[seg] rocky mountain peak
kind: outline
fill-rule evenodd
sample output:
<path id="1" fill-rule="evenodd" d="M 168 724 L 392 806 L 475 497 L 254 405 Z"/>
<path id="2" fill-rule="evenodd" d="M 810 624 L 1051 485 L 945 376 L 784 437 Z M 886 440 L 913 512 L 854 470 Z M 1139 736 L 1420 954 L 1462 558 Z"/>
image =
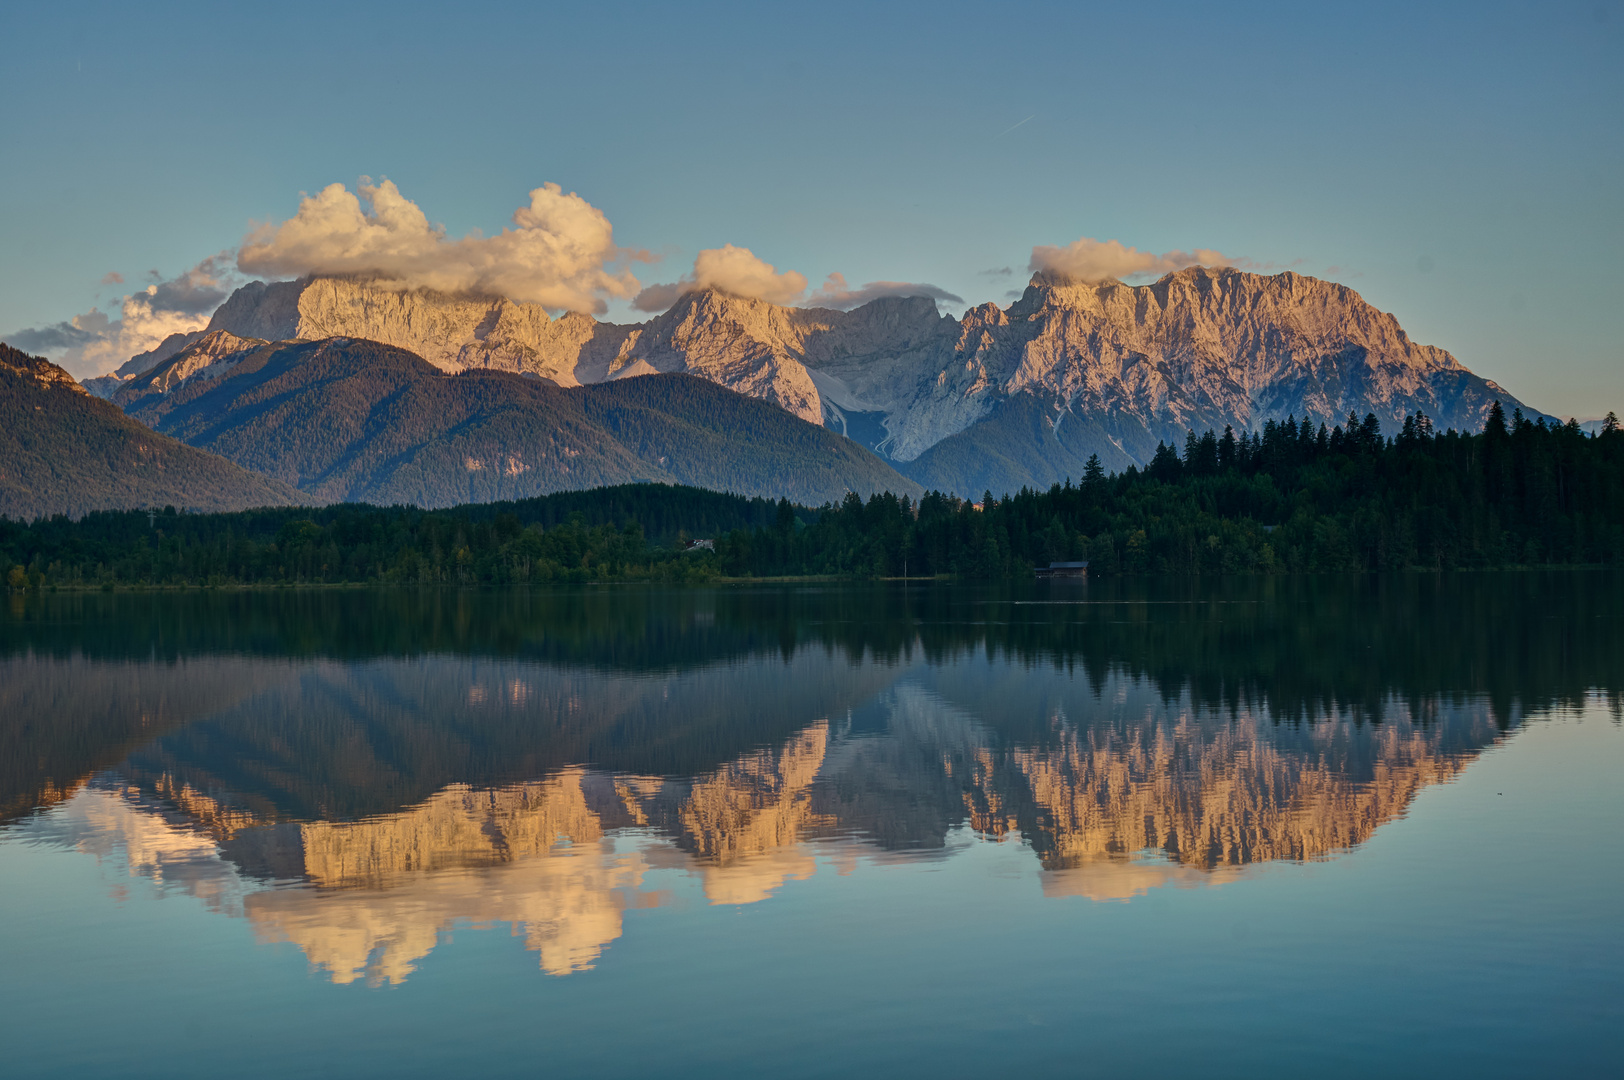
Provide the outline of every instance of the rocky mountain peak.
<path id="1" fill-rule="evenodd" d="M 167 393 L 193 377 L 216 378 L 230 369 L 246 354 L 269 343 L 262 339 L 240 337 L 225 330 L 205 330 L 202 336 L 168 359 L 145 371 L 132 376 L 118 385 L 110 399 L 128 411 L 142 399 Z"/>
<path id="2" fill-rule="evenodd" d="M 845 313 L 835 312 L 830 320 L 831 328 L 837 327 L 846 339 L 845 346 L 853 351 L 874 353 L 910 348 L 917 342 L 946 335 L 950 337 L 958 333 L 959 319 L 940 311 L 934 299 L 923 296 L 879 298 Z"/>
<path id="3" fill-rule="evenodd" d="M 242 338 L 226 330 L 206 330 L 203 337 L 182 350 L 186 355 L 206 358 L 216 360 L 244 350 L 266 344 L 265 339 Z"/>

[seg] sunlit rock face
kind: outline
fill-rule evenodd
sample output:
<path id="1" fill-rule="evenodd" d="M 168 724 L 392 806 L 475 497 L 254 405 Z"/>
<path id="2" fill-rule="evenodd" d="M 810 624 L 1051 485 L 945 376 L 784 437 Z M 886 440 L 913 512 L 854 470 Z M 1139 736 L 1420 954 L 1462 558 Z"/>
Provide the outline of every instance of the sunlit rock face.
<path id="1" fill-rule="evenodd" d="M 238 290 L 214 315 L 206 332 L 220 330 L 270 341 L 325 338 L 339 336 L 365 338 L 408 349 L 438 367 L 451 372 L 477 366 L 519 371 L 535 368 L 538 353 L 556 332 L 546 311 L 537 304 L 517 303 L 499 297 L 457 296 L 430 291 L 390 288 L 388 283 L 353 277 L 317 277 L 271 284 L 255 283 Z"/>
<path id="2" fill-rule="evenodd" d="M 1271 276 L 1193 266 L 1141 287 L 1114 281 L 1084 283 L 1045 273 L 1036 274 L 1020 299 L 1004 311 L 988 304 L 967 313 L 950 361 L 942 363 L 940 382 L 921 397 L 889 404 L 887 424 L 898 436 L 892 456 L 910 461 L 941 439 L 934 430 L 910 439 L 911 415 L 959 398 L 985 397 L 989 402 L 1030 394 L 1046 407 L 1055 434 L 1091 421 L 1122 445 L 1100 456 L 1144 461 L 1147 454 L 1108 432 L 1175 439 L 1188 430 L 1258 431 L 1266 420 L 1294 417 L 1335 424 L 1351 413 L 1374 412 L 1387 430 L 1395 430 L 1409 412 L 1424 411 L 1442 427 L 1480 428 L 1494 399 L 1513 401 L 1500 386 L 1472 375 L 1444 350 L 1412 343 L 1392 315 L 1377 311 L 1350 288 L 1288 272 Z"/>
<path id="3" fill-rule="evenodd" d="M 91 389 L 98 392 L 107 391 L 112 401 L 126 411 L 136 408 L 144 399 L 168 393 L 194 378 L 212 379 L 225 375 L 252 351 L 267 344 L 264 339 L 240 337 L 224 330 L 213 330 L 205 333 L 175 354 L 175 363 L 164 363 L 120 378 L 116 385 L 95 380 Z"/>
<path id="4" fill-rule="evenodd" d="M 743 394 L 768 400 L 809 422 L 821 423 L 824 417 L 819 393 L 803 361 L 805 339 L 829 322 L 823 316 L 839 317 L 838 313 L 789 308 L 707 290 L 683 295 L 671 309 L 642 326 L 631 329 L 607 375 L 619 377 L 652 371 L 682 372 L 706 378 Z"/>
<path id="5" fill-rule="evenodd" d="M 963 470 L 938 458 L 997 450 L 1045 460 L 1062 473 L 1094 451 L 1113 469 L 1147 462 L 1159 440 L 1180 441 L 1188 430 L 1250 432 L 1287 417 L 1331 424 L 1373 412 L 1390 432 L 1413 412 L 1426 412 L 1438 428 L 1479 429 L 1494 401 L 1520 406 L 1501 386 L 1472 374 L 1446 351 L 1412 342 L 1395 320 L 1346 287 L 1288 272 L 1270 276 L 1194 266 L 1139 287 L 1112 280 L 1088 284 L 1040 272 L 1010 308 L 985 303 L 954 319 L 925 297 L 888 297 L 849 311 L 786 307 L 706 289 L 685 294 L 666 312 L 641 325 L 611 325 L 575 312 L 553 319 L 540 306 L 491 297 L 408 290 L 365 277 L 319 277 L 242 287 L 217 311 L 206 330 L 166 352 L 133 359 L 115 378 L 123 381 L 221 330 L 245 339 L 365 338 L 408 349 L 445 371 L 485 368 L 531 373 L 568 387 L 660 371 L 690 373 L 843 431 L 898 463 L 913 463 L 914 480 L 946 483 Z M 921 458 L 947 439 L 975 430 L 978 443 Z M 118 386 L 101 380 L 94 392 L 111 395 Z M 210 363 L 199 354 L 187 373 Z"/>
<path id="6" fill-rule="evenodd" d="M 1464 368 L 1444 350 L 1412 343 L 1392 315 L 1376 310 L 1348 287 L 1287 272 L 1271 276 L 1194 267 L 1137 288 L 1114 281 L 1086 284 L 1047 274 L 1036 275 L 1019 301 L 1010 307 L 994 374 L 1005 392 L 1034 391 L 1053 395 L 1084 411 L 1115 402 L 1149 420 L 1159 416 L 1201 431 L 1222 419 L 1252 430 L 1265 418 L 1296 416 L 1337 423 L 1351 411 L 1374 411 L 1386 422 L 1418 409 L 1458 427 L 1457 415 L 1480 424 L 1490 402 L 1458 402 L 1452 393 Z"/>

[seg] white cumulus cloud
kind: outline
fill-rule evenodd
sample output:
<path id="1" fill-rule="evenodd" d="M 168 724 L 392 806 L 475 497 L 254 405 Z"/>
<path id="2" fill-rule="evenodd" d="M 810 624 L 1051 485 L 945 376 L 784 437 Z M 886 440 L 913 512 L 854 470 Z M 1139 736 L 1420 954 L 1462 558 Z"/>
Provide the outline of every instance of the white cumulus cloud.
<path id="1" fill-rule="evenodd" d="M 732 295 L 779 304 L 792 304 L 804 294 L 808 285 L 806 276 L 794 271 L 781 272 L 746 248 L 728 244 L 720 248 L 703 250 L 696 257 L 693 270 L 675 283 L 654 285 L 642 290 L 633 301 L 633 306 L 642 311 L 663 311 L 685 293 L 712 288 Z"/>
<path id="2" fill-rule="evenodd" d="M 474 233 L 452 240 L 387 178 L 375 184 L 363 176 L 354 194 L 337 182 L 302 200 L 296 215 L 277 225 L 265 225 L 244 238 L 237 265 L 246 274 L 289 277 L 315 273 L 369 273 L 411 287 L 495 294 L 556 309 L 598 313 L 606 309 L 605 297 L 630 297 L 638 291 L 639 281 L 620 263 L 648 258 L 644 253 L 616 247 L 607 216 L 578 195 L 550 182 L 530 192 L 530 203 L 515 210 L 511 226 L 490 237 Z"/>
<path id="3" fill-rule="evenodd" d="M 1110 278 L 1124 279 L 1135 276 L 1164 274 L 1194 265 L 1220 267 L 1228 265 L 1231 260 L 1215 250 L 1197 249 L 1191 252 L 1171 251 L 1159 255 L 1126 246 L 1115 240 L 1104 241 L 1083 237 L 1063 247 L 1042 245 L 1032 248 L 1029 272 L 1047 272 L 1086 282 L 1095 282 Z"/>

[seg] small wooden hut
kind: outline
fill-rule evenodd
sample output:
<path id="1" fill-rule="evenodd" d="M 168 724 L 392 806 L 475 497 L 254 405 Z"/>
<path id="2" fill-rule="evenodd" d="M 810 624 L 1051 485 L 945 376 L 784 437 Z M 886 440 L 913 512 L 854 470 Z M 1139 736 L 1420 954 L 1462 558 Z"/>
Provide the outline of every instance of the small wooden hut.
<path id="1" fill-rule="evenodd" d="M 1034 571 L 1037 578 L 1086 578 L 1089 564 L 1087 560 L 1081 561 L 1052 562 L 1046 567 L 1039 567 Z"/>

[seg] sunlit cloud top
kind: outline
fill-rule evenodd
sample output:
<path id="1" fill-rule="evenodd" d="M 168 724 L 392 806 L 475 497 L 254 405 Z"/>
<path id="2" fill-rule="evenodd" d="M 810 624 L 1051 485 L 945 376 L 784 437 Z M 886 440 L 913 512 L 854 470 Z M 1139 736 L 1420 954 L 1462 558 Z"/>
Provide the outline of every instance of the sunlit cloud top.
<path id="1" fill-rule="evenodd" d="M 538 303 L 552 309 L 599 313 L 606 309 L 606 298 L 628 298 L 638 293 L 639 283 L 623 263 L 648 258 L 644 253 L 616 247 L 611 224 L 604 213 L 573 192 L 565 194 L 557 183 L 548 183 L 530 192 L 530 202 L 513 212 L 512 226 L 489 238 L 476 233 L 452 240 L 386 178 L 375 184 L 363 176 L 354 194 L 337 182 L 302 200 L 296 215 L 278 224 L 261 226 L 243 240 L 237 265 L 245 274 L 291 278 L 307 274 L 372 273 L 407 287 L 426 287 L 448 292 L 478 292 Z"/>

